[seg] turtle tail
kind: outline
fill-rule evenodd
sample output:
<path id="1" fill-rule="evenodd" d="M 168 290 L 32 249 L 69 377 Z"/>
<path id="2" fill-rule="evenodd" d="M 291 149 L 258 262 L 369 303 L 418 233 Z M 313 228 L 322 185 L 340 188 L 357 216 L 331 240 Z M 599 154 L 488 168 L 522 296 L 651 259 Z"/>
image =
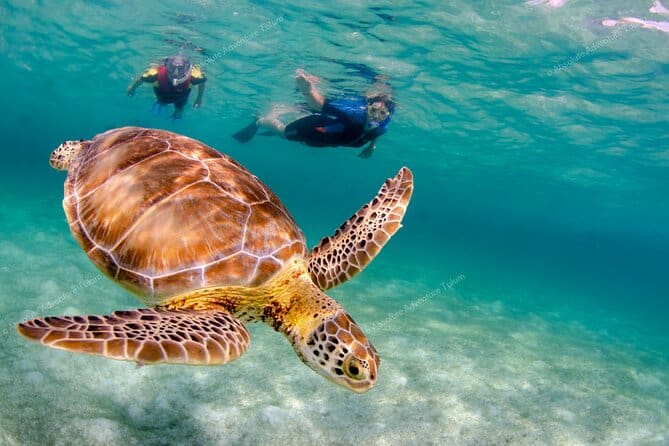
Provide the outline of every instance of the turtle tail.
<path id="1" fill-rule="evenodd" d="M 82 139 L 82 140 L 76 141 L 66 141 L 60 145 L 57 149 L 52 152 L 50 158 L 50 165 L 57 170 L 68 170 L 70 167 L 73 161 L 83 148 L 87 147 L 91 143 Z"/>

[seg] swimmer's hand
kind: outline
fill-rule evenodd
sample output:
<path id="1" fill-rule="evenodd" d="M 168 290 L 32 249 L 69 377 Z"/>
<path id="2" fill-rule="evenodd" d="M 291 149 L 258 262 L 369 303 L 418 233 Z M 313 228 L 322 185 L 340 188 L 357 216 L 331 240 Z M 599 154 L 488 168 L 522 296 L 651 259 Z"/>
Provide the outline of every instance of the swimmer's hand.
<path id="1" fill-rule="evenodd" d="M 133 96 L 135 92 L 135 88 L 132 87 L 134 86 L 130 86 L 129 88 L 128 86 L 127 92 L 126 92 L 128 96 Z"/>
<path id="2" fill-rule="evenodd" d="M 372 141 L 365 149 L 363 149 L 357 156 L 361 158 L 370 158 L 372 155 L 376 147 L 376 142 Z"/>
<path id="3" fill-rule="evenodd" d="M 201 103 L 196 101 L 196 102 L 193 103 L 193 108 L 196 109 L 200 108 L 201 107 Z"/>
<path id="4" fill-rule="evenodd" d="M 296 69 L 296 77 L 295 79 L 297 88 L 304 94 L 309 94 L 319 80 L 319 78 L 310 74 L 304 70 L 300 69 Z"/>
<path id="5" fill-rule="evenodd" d="M 311 93 L 312 85 L 305 77 L 301 76 L 297 76 L 295 80 L 296 80 L 296 85 L 302 94 L 307 94 Z"/>

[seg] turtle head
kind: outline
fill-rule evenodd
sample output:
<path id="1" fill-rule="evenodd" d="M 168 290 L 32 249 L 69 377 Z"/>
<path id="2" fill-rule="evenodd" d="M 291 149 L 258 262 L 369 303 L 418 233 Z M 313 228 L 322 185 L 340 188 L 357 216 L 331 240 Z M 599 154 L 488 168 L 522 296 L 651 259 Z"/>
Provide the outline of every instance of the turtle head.
<path id="1" fill-rule="evenodd" d="M 60 145 L 57 149 L 52 152 L 50 158 L 50 165 L 57 170 L 68 170 L 76 156 L 86 147 L 90 144 L 90 141 L 80 140 L 78 141 L 66 141 Z"/>
<path id="2" fill-rule="evenodd" d="M 380 360 L 376 350 L 354 321 L 343 309 L 339 308 L 333 313 L 323 318 L 307 336 L 303 342 L 294 344 L 297 353 L 304 363 L 321 375 L 333 382 L 355 392 L 360 393 L 367 391 L 374 385 L 377 379 Z"/>
<path id="3" fill-rule="evenodd" d="M 275 300 L 262 311 L 264 315 L 275 328 L 287 336 L 299 358 L 308 366 L 322 376 L 336 384 L 358 393 L 366 392 L 376 383 L 380 361 L 376 350 L 354 321 L 336 301 L 324 293 L 320 287 L 313 283 L 305 261 L 302 257 L 295 257 L 280 273 L 274 276 L 267 292 Z"/>

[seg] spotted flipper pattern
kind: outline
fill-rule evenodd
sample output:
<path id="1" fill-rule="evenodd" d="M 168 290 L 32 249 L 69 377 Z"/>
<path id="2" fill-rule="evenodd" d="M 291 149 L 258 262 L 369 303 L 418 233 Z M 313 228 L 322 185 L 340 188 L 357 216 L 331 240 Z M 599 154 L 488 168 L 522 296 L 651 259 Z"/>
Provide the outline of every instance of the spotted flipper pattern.
<path id="1" fill-rule="evenodd" d="M 140 364 L 163 363 L 201 365 L 223 364 L 238 358 L 247 350 L 250 339 L 248 332 L 242 323 L 227 313 L 216 311 L 196 311 L 148 309 L 138 309 L 126 311 L 116 311 L 106 316 L 87 315 L 37 318 L 18 324 L 18 330 L 23 336 L 47 346 L 76 352 L 104 356 L 111 359 L 135 361 Z"/>
<path id="2" fill-rule="evenodd" d="M 332 236 L 323 238 L 317 246 L 311 251 L 309 259 L 309 272 L 313 281 L 323 290 L 336 286 L 348 280 L 366 267 L 401 226 L 401 222 L 405 213 L 413 191 L 413 175 L 407 167 L 403 167 L 394 178 L 387 179 L 374 199 L 365 205 L 336 230 Z"/>

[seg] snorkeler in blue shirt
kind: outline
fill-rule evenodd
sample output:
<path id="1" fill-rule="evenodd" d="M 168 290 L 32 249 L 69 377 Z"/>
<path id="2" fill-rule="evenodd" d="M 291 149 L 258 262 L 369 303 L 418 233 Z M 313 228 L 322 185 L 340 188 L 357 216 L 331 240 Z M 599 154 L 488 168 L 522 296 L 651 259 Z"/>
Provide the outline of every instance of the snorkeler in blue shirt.
<path id="1" fill-rule="evenodd" d="M 267 128 L 289 140 L 299 141 L 313 147 L 331 147 L 335 146 L 360 147 L 368 145 L 358 156 L 366 158 L 370 157 L 376 145 L 376 139 L 385 132 L 394 110 L 394 104 L 388 93 L 369 93 L 365 96 L 355 96 L 336 99 L 326 99 L 316 87 L 318 78 L 298 69 L 296 73 L 296 84 L 315 113 L 302 117 L 286 125 L 278 118 L 287 111 L 277 107 L 267 115 L 259 118 L 249 126 L 234 135 L 239 142 L 246 142 L 252 138 L 259 126 Z"/>

